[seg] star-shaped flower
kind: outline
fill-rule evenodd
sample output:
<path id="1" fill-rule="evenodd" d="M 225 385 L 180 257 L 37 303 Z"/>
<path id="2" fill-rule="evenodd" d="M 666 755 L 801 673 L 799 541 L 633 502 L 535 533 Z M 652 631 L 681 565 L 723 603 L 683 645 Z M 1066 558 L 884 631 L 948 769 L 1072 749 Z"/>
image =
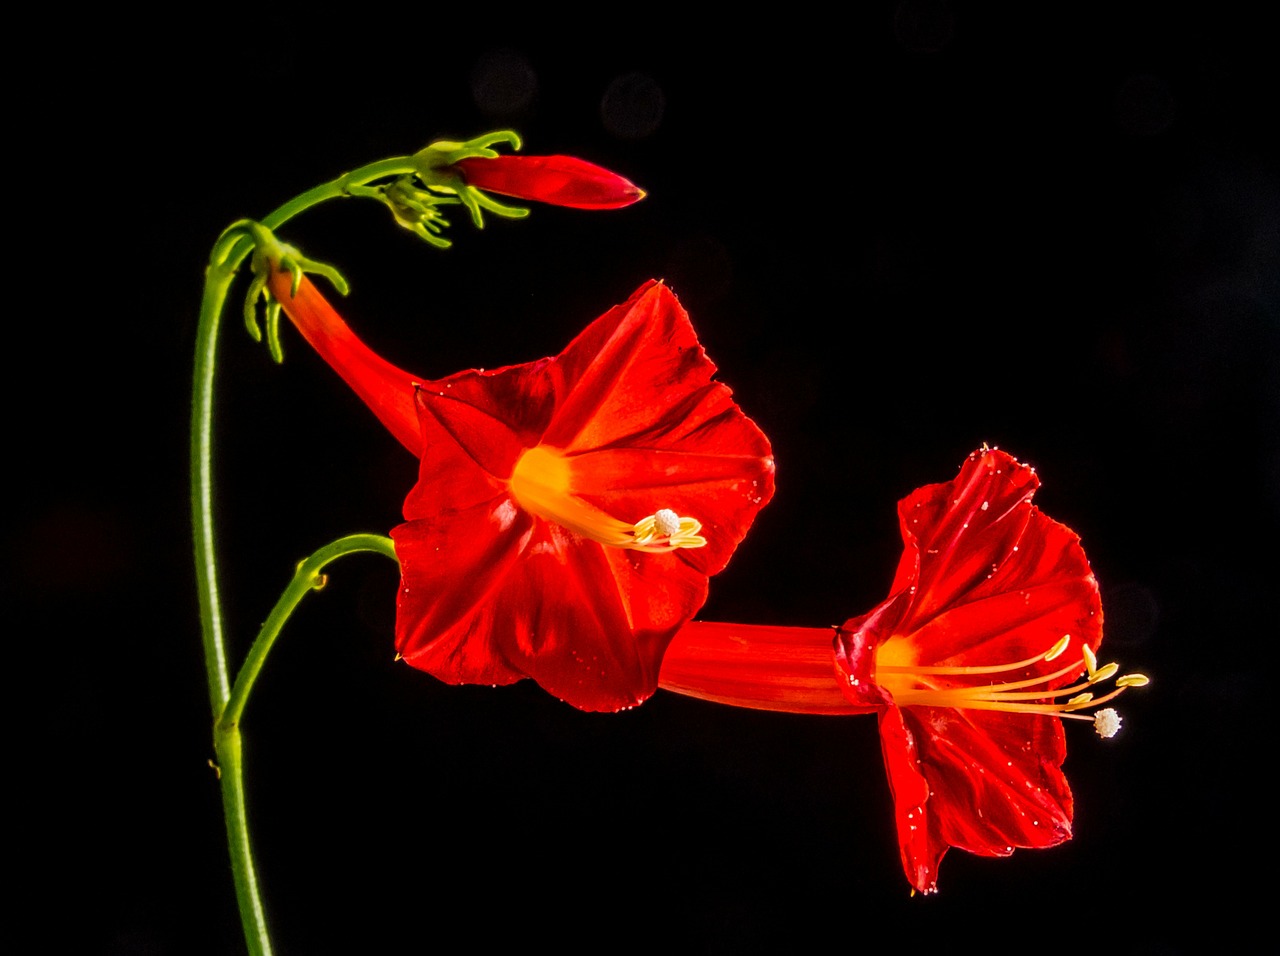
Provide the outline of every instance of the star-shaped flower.
<path id="1" fill-rule="evenodd" d="M 616 710 L 641 702 L 654 691 L 665 646 L 706 600 L 709 576 L 720 571 L 773 491 L 773 461 L 767 439 L 712 376 L 715 372 L 674 294 L 654 281 L 593 322 L 556 357 L 488 371 L 472 370 L 430 382 L 402 372 L 364 346 L 305 277 L 291 296 L 288 275 L 273 275 L 272 289 L 300 331 L 421 463 L 419 479 L 403 505 L 406 522 L 392 532 L 402 570 L 395 644 L 404 660 L 448 682 L 506 684 L 527 677 L 582 710 Z"/>

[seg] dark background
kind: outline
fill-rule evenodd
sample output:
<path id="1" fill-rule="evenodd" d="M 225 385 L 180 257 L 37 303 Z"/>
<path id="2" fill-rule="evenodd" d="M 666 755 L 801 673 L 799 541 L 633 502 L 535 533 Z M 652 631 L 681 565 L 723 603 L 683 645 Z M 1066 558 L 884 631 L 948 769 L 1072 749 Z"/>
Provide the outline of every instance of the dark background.
<path id="1" fill-rule="evenodd" d="M 569 152 L 616 169 L 651 192 L 637 207 L 601 214 L 540 207 L 523 223 L 492 220 L 481 234 L 457 216 L 448 253 L 418 242 L 371 202 L 334 202 L 302 216 L 281 235 L 351 279 L 343 314 L 375 350 L 424 377 L 554 355 L 588 321 L 654 276 L 671 283 L 740 403 L 774 441 L 779 488 L 702 611 L 708 619 L 825 626 L 883 599 L 900 551 L 894 503 L 919 485 L 951 479 L 966 454 L 987 441 L 1036 466 L 1044 484 L 1036 503 L 1080 533 L 1104 593 L 1104 658 L 1153 675 L 1154 685 L 1123 700 L 1124 730 L 1110 742 L 1068 726 L 1077 837 L 1060 848 L 986 861 L 953 851 L 942 863 L 938 897 L 911 899 L 901 872 L 874 720 L 746 713 L 664 694 L 620 716 L 582 715 L 532 686 L 455 689 L 391 660 L 395 569 L 380 557 L 348 558 L 295 616 L 269 661 L 245 718 L 250 817 L 278 953 L 405 953 L 459 945 L 745 953 L 876 946 L 959 949 L 978 939 L 1063 952 L 1089 943 L 1176 954 L 1200 931 L 1235 932 L 1258 920 L 1272 843 L 1265 786 L 1271 694 L 1261 680 L 1272 656 L 1280 464 L 1280 166 L 1273 145 L 1277 73 L 1268 31 L 1224 5 L 1181 15 L 1155 4 L 1097 16 L 1067 5 L 1018 14 L 909 0 L 859 6 L 836 21 L 733 23 L 702 33 L 657 9 L 636 10 L 626 28 L 560 14 L 529 27 L 480 11 L 397 13 L 359 27 L 259 11 L 143 44 L 144 24 L 80 22 L 62 67 L 78 94 L 28 103 L 53 172 L 33 194 L 50 231 L 24 278 L 43 276 L 43 305 L 13 321 L 21 350 L 9 406 L 29 468 L 5 523 L 12 623 L 39 666 L 9 671 L 37 703 L 22 710 L 18 732 L 27 884 L 54 943 L 101 954 L 229 954 L 241 947 L 214 775 L 188 532 L 186 454 L 190 365 L 203 262 L 217 233 L 355 165 L 500 127 L 518 128 L 530 153 Z M 216 494 L 232 655 L 238 660 L 299 558 L 339 535 L 394 527 L 416 463 L 288 328 L 283 368 L 243 334 L 232 300 L 221 341 Z"/>

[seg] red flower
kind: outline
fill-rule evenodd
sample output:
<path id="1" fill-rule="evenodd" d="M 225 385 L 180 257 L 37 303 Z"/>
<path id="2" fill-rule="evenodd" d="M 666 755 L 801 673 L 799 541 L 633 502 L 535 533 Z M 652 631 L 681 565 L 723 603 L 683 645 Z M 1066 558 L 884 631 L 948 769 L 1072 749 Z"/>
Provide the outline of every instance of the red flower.
<path id="1" fill-rule="evenodd" d="M 502 195 L 580 209 L 611 209 L 625 207 L 644 198 L 645 192 L 626 179 L 600 166 L 569 156 L 528 156 L 503 154 L 490 157 L 468 157 L 454 162 L 454 168 L 460 170 L 467 185 Z"/>
<path id="2" fill-rule="evenodd" d="M 727 387 L 711 380 L 714 372 L 674 294 L 653 281 L 588 326 L 558 357 L 489 371 L 467 371 L 434 381 L 413 378 L 365 348 L 307 280 L 291 298 L 288 275 L 274 275 L 272 289 L 298 328 L 402 443 L 421 458 L 420 478 L 404 504 L 406 522 L 392 532 L 402 570 L 396 644 L 404 660 L 448 682 L 508 684 L 527 676 L 581 710 L 614 710 L 640 703 L 656 689 L 660 660 L 673 635 L 705 601 L 709 577 L 723 568 L 757 512 L 773 494 L 773 463 L 767 438 L 736 406 Z"/>
<path id="3" fill-rule="evenodd" d="M 1098 589 L 1077 536 L 1030 504 L 1039 482 L 1033 471 L 1002 452 L 984 449 L 970 456 L 953 482 L 922 487 L 898 505 L 905 548 L 889 595 L 877 608 L 835 629 L 835 680 L 831 668 L 832 636 L 830 630 L 693 623 L 684 628 L 668 650 L 660 680 L 664 689 L 741 706 L 812 713 L 878 713 L 904 869 L 915 890 L 935 891 L 938 863 L 952 845 L 985 856 L 1007 856 L 1016 847 L 1049 847 L 1071 837 L 1072 795 L 1060 767 L 1066 755 L 1061 717 L 1093 719 L 1101 734 L 1115 733 L 1115 713 L 1108 708 L 1089 718 L 1072 711 L 1104 703 L 1126 686 L 1147 683 L 1141 675 L 1122 677 L 1113 693 L 1092 701 L 1087 688 L 1116 674 L 1116 665 L 1096 666 L 1102 619 Z"/>

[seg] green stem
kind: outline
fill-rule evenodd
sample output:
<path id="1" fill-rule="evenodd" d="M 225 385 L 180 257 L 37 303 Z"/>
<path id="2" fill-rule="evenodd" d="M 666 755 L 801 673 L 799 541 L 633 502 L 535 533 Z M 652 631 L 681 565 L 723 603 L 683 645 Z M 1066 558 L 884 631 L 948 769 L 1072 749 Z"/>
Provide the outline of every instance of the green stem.
<path id="1" fill-rule="evenodd" d="M 224 237 L 216 243 L 207 270 L 200 311 L 194 362 L 190 448 L 191 495 L 194 554 L 202 637 L 211 705 L 215 720 L 220 720 L 231 695 L 218 577 L 213 514 L 212 451 L 214 391 L 218 329 L 227 294 L 238 267 L 252 250 L 252 242 L 245 237 Z M 224 784 L 224 809 L 232 839 L 232 858 L 242 857 L 247 878 L 236 883 L 239 904 L 251 952 L 269 954 L 264 916 L 252 874 L 247 838 L 237 847 L 234 832 L 245 832 L 242 795 L 238 784 L 230 793 Z M 349 195 L 349 189 L 382 178 L 412 173 L 416 168 L 410 157 L 399 157 L 366 165 L 299 195 L 269 214 L 262 222 L 273 229 L 320 202 Z M 230 736 L 219 756 L 224 766 L 224 776 L 239 780 L 241 775 L 238 733 Z"/>
<path id="2" fill-rule="evenodd" d="M 373 534 L 354 534 L 339 539 L 318 550 L 299 564 L 293 578 L 262 626 L 238 674 L 228 702 L 215 726 L 215 735 L 234 728 L 239 722 L 253 686 L 270 650 L 285 622 L 308 592 L 324 585 L 323 568 L 343 555 L 365 552 L 380 553 L 394 561 L 398 561 L 392 540 L 388 536 Z"/>
<path id="3" fill-rule="evenodd" d="M 245 937 L 251 956 L 269 956 L 271 949 L 252 853 L 246 814 L 240 722 L 244 707 L 269 652 L 287 620 L 306 594 L 324 585 L 323 568 L 338 557 L 358 552 L 377 552 L 396 560 L 392 539 L 380 535 L 358 534 L 342 538 L 322 548 L 298 565 L 293 578 L 262 626 L 238 675 L 227 704 L 214 726 L 214 742 L 230 851 L 233 876 Z"/>
<path id="4" fill-rule="evenodd" d="M 197 333 L 193 383 L 190 461 L 192 513 L 198 595 L 207 674 L 213 714 L 221 714 L 230 692 L 221 609 L 213 522 L 212 455 L 213 405 L 217 334 L 228 290 L 239 266 L 252 250 L 252 241 L 244 237 L 224 237 L 215 245 L 207 271 Z M 268 215 L 261 223 L 273 230 L 307 209 L 326 200 L 347 196 L 350 188 L 381 178 L 414 172 L 414 165 L 408 156 L 369 164 L 297 196 Z"/>

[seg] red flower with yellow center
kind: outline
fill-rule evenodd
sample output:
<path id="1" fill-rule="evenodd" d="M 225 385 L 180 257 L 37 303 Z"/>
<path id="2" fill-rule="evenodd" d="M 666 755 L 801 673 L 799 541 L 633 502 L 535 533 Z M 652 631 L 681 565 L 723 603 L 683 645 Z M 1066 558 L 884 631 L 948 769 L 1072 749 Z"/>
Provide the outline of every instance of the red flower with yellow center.
<path id="1" fill-rule="evenodd" d="M 680 693 L 741 706 L 806 713 L 877 713 L 904 869 L 915 890 L 934 892 L 939 861 L 950 846 L 986 856 L 1006 856 L 1018 847 L 1050 847 L 1071 837 L 1072 794 L 1060 768 L 1066 753 L 1061 717 L 1091 720 L 1104 737 L 1115 733 L 1119 719 L 1109 707 L 1089 715 L 1077 712 L 1107 702 L 1126 687 L 1147 683 L 1142 674 L 1119 677 L 1116 690 L 1094 700 L 1090 688 L 1116 675 L 1116 664 L 1098 668 L 1095 655 L 1103 633 L 1098 586 L 1074 532 L 1035 509 L 1030 500 L 1039 483 L 1033 471 L 1002 452 L 984 449 L 971 455 L 954 481 L 920 488 L 898 505 L 905 549 L 888 599 L 868 613 L 831 630 L 694 623 L 681 630 L 664 660 L 660 686 Z"/>
<path id="2" fill-rule="evenodd" d="M 582 710 L 616 710 L 644 701 L 656 687 L 660 661 L 671 638 L 706 600 L 708 577 L 723 568 L 759 510 L 773 494 L 773 462 L 767 438 L 733 402 L 729 388 L 712 380 L 714 370 L 673 293 L 652 281 L 590 325 L 557 357 L 489 371 L 468 371 L 430 382 L 398 370 L 364 346 L 305 277 L 293 296 L 288 274 L 275 273 L 271 289 L 299 330 L 400 441 L 421 459 L 419 479 L 403 505 L 406 522 L 392 532 L 402 571 L 395 646 L 406 661 L 448 682 L 506 684 L 527 677 Z"/>

